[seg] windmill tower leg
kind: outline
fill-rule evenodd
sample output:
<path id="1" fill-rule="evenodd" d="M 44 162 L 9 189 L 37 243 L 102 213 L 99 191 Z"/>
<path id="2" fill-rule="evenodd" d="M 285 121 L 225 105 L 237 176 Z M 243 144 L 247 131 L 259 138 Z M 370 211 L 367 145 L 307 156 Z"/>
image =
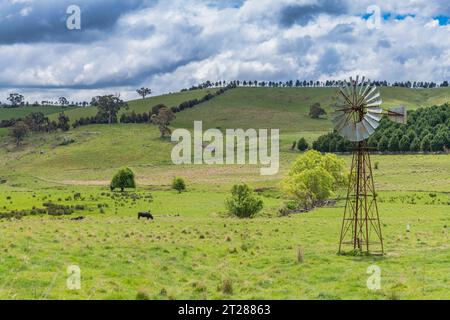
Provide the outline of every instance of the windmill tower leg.
<path id="1" fill-rule="evenodd" d="M 383 241 L 377 203 L 377 196 L 373 179 L 373 175 L 370 155 L 365 141 L 359 142 L 353 156 L 344 215 L 341 231 L 339 250 L 340 254 L 344 252 L 344 248 L 356 251 L 368 253 L 384 253 Z"/>

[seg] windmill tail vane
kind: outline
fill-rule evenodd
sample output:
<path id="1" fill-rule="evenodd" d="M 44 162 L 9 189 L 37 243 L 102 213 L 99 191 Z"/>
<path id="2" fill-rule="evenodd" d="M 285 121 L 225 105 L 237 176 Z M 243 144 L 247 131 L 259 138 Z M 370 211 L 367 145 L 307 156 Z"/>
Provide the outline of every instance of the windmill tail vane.
<path id="1" fill-rule="evenodd" d="M 391 121 L 402 124 L 406 124 L 407 122 L 407 112 L 405 107 L 403 106 L 398 107 L 392 108 L 387 111 L 387 116 Z"/>
<path id="2" fill-rule="evenodd" d="M 384 115 L 392 121 L 402 124 L 407 123 L 407 112 L 404 106 L 392 108 L 386 111 L 381 108 L 382 103 L 381 94 L 376 86 L 372 86 L 370 80 L 357 76 L 355 80 L 351 77 L 349 82 L 345 81 L 339 91 L 338 100 L 332 120 L 335 126 L 335 130 L 344 138 L 355 143 L 348 187 L 344 216 L 342 224 L 339 248 L 339 252 L 343 253 L 346 248 L 351 250 L 375 254 L 384 254 L 384 246 L 377 200 L 377 195 L 373 175 L 371 159 L 366 140 L 376 132 Z"/>

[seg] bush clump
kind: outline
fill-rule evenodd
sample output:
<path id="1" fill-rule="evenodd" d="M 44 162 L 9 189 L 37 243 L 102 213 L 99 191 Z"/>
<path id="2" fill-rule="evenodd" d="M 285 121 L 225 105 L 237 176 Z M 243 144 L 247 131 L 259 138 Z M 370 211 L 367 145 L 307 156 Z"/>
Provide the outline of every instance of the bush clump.
<path id="1" fill-rule="evenodd" d="M 229 212 L 237 217 L 242 218 L 251 218 L 255 216 L 259 212 L 263 209 L 263 201 L 255 196 L 252 190 L 245 184 L 234 185 L 231 192 L 232 196 L 226 201 L 226 205 Z"/>
<path id="2" fill-rule="evenodd" d="M 344 186 L 347 180 L 347 176 L 345 172 L 345 163 L 334 154 L 327 154 L 323 155 L 318 151 L 310 150 L 296 160 L 291 169 L 288 176 L 283 180 L 283 188 L 285 193 L 300 206 L 301 206 L 307 211 L 315 207 L 326 204 L 326 201 L 332 197 L 339 187 Z"/>
<path id="3" fill-rule="evenodd" d="M 136 187 L 135 179 L 135 175 L 133 171 L 131 169 L 127 168 L 122 168 L 113 178 L 110 187 L 113 192 L 116 189 L 120 189 L 122 193 L 127 188 L 135 189 Z"/>
<path id="4" fill-rule="evenodd" d="M 179 177 L 177 177 L 173 179 L 172 184 L 172 188 L 180 193 L 181 193 L 184 191 L 186 191 L 186 183 L 184 179 Z"/>
<path id="5" fill-rule="evenodd" d="M 42 204 L 47 208 L 47 210 L 48 215 L 56 216 L 67 215 L 71 215 L 74 211 L 74 209 L 72 207 L 63 205 L 55 204 L 54 204 L 50 202 Z"/>

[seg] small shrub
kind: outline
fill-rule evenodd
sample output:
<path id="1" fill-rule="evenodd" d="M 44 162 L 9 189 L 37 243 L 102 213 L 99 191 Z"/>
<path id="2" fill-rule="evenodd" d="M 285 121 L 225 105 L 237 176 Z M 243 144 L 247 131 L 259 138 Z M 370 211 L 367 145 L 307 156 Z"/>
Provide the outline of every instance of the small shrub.
<path id="1" fill-rule="evenodd" d="M 303 152 L 309 149 L 309 145 L 306 140 L 305 138 L 302 138 L 298 141 L 297 146 L 298 150 Z"/>
<path id="2" fill-rule="evenodd" d="M 43 205 L 47 208 L 47 212 L 48 214 L 53 216 L 70 215 L 74 212 L 74 209 L 69 206 L 61 205 L 50 203 L 46 203 Z"/>
<path id="3" fill-rule="evenodd" d="M 377 162 L 379 161 L 375 162 L 374 166 L 375 170 L 378 170 L 379 168 L 379 162 Z"/>
<path id="4" fill-rule="evenodd" d="M 245 184 L 240 184 L 233 187 L 231 192 L 233 196 L 227 200 L 226 205 L 229 212 L 234 215 L 240 218 L 251 218 L 255 216 L 259 212 L 263 209 L 263 201 L 260 199 L 254 196 L 253 191 Z"/>
<path id="5" fill-rule="evenodd" d="M 172 186 L 173 189 L 179 191 L 177 192 L 181 193 L 186 190 L 186 184 L 184 179 L 182 178 L 177 177 L 173 179 Z"/>

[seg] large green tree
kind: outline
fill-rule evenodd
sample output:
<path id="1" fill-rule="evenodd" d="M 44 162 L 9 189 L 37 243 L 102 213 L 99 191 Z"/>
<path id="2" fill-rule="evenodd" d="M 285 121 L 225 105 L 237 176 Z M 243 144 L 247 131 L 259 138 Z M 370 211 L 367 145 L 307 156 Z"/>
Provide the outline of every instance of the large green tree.
<path id="1" fill-rule="evenodd" d="M 421 149 L 421 142 L 419 138 L 415 138 L 411 143 L 409 151 L 414 152 L 419 152 Z"/>
<path id="2" fill-rule="evenodd" d="M 102 117 L 107 119 L 108 124 L 112 124 L 113 122 L 117 120 L 117 115 L 119 111 L 123 108 L 128 110 L 128 104 L 122 100 L 119 96 L 109 95 L 99 96 L 92 98 L 91 105 L 98 108 L 98 116 Z"/>
<path id="3" fill-rule="evenodd" d="M 68 116 L 63 112 L 59 114 L 58 118 L 58 122 L 57 127 L 63 131 L 69 131 L 70 127 L 70 120 Z"/>
<path id="4" fill-rule="evenodd" d="M 141 88 L 136 90 L 137 93 L 141 96 L 144 100 L 146 96 L 151 95 L 152 91 L 150 88 L 143 87 Z"/>
<path id="5" fill-rule="evenodd" d="M 135 177 L 135 175 L 131 169 L 127 168 L 124 168 L 120 170 L 119 171 L 113 178 L 110 185 L 111 190 L 114 191 L 115 189 L 119 189 L 123 192 L 124 190 L 128 188 L 132 189 L 136 188 Z"/>
<path id="6" fill-rule="evenodd" d="M 11 93 L 7 99 L 9 101 L 10 101 L 12 107 L 17 107 L 23 104 L 24 102 L 24 96 L 18 93 Z"/>
<path id="7" fill-rule="evenodd" d="M 445 151 L 444 150 L 444 148 L 447 144 L 447 133 L 443 131 L 440 131 L 436 133 L 431 142 L 431 147 L 432 151 L 439 152 Z"/>
<path id="8" fill-rule="evenodd" d="M 388 137 L 386 136 L 382 136 L 378 143 L 378 150 L 382 152 L 385 151 L 387 151 L 389 147 L 389 142 L 390 142 Z"/>
<path id="9" fill-rule="evenodd" d="M 24 138 L 28 135 L 29 131 L 29 128 L 26 123 L 22 121 L 19 121 L 15 123 L 15 124 L 10 130 L 10 136 L 15 139 L 16 145 L 18 147 L 19 147 Z"/>
<path id="10" fill-rule="evenodd" d="M 173 133 L 172 132 L 169 127 L 171 121 L 175 120 L 176 118 L 175 114 L 168 108 L 164 106 L 165 107 L 161 107 L 158 111 L 158 114 L 153 114 L 151 118 L 152 125 L 153 124 L 158 126 L 161 133 L 161 137 L 164 138 L 166 135 L 169 136 Z"/>
<path id="11" fill-rule="evenodd" d="M 293 165 L 288 175 L 283 182 L 283 189 L 287 195 L 295 200 L 306 209 L 312 208 L 322 203 L 331 197 L 338 188 L 344 185 L 347 180 L 345 172 L 345 163 L 334 154 L 327 154 L 323 155 L 319 152 L 310 150 L 298 158 Z"/>
<path id="12" fill-rule="evenodd" d="M 433 136 L 432 134 L 428 134 L 422 139 L 421 146 L 421 150 L 425 152 L 429 152 L 432 151 L 432 144 Z"/>
<path id="13" fill-rule="evenodd" d="M 310 111 L 309 116 L 314 119 L 318 119 L 322 116 L 327 114 L 325 110 L 323 109 L 319 103 L 315 103 L 310 107 Z"/>
<path id="14" fill-rule="evenodd" d="M 395 152 L 399 151 L 399 138 L 397 134 L 395 134 L 390 138 L 388 146 L 388 151 Z"/>

